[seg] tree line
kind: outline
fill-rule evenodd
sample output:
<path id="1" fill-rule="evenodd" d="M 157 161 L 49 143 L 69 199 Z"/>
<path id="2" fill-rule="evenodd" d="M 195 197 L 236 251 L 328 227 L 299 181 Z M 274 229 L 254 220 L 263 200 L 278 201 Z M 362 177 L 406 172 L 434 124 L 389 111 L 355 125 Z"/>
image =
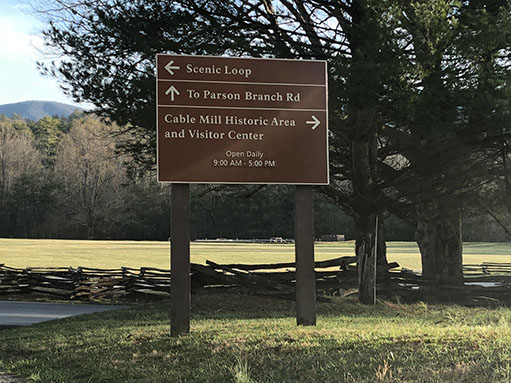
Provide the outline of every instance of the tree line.
<path id="1" fill-rule="evenodd" d="M 27 121 L 17 117 L 10 119 L 0 115 L 0 192 L 2 212 L 0 219 L 0 235 L 4 237 L 47 238 L 99 238 L 112 237 L 119 238 L 129 232 L 129 216 L 123 224 L 113 216 L 126 214 L 123 204 L 130 194 L 136 192 L 134 187 L 125 188 L 126 175 L 122 158 L 116 155 L 112 140 L 107 140 L 105 134 L 108 126 L 100 122 L 96 117 L 74 114 L 67 118 L 45 117 L 36 122 Z M 145 190 L 150 191 L 150 186 L 144 183 Z"/>
<path id="2" fill-rule="evenodd" d="M 0 197 L 2 212 L 0 219 L 0 237 L 97 239 L 166 240 L 169 236 L 170 187 L 155 182 L 154 174 L 134 170 L 131 159 L 117 151 L 118 128 L 105 123 L 95 116 L 76 113 L 67 118 L 45 117 L 36 122 L 17 117 L 10 118 L 0 115 Z M 228 187 L 217 185 L 193 185 L 191 195 L 192 238 L 267 239 L 273 237 L 294 238 L 293 187 L 284 185 L 241 185 Z M 347 240 L 356 238 L 356 230 L 352 218 L 322 194 L 317 193 L 315 200 L 315 235 L 319 240 L 322 235 L 343 234 Z M 490 214 L 468 216 L 463 236 L 475 241 L 501 241 L 506 239 L 506 233 Z M 414 227 L 396 217 L 385 215 L 385 237 L 392 240 L 414 240 Z"/>
<path id="3" fill-rule="evenodd" d="M 103 239 L 168 240 L 170 233 L 170 189 L 168 185 L 158 184 L 153 173 L 138 171 L 131 165 L 132 159 L 116 150 L 116 142 L 119 138 L 118 127 L 104 122 L 94 115 L 76 113 L 67 118 L 45 117 L 36 122 L 17 117 L 10 118 L 0 115 L 0 200 L 2 213 L 0 217 L 0 237 Z M 197 239 L 212 238 L 267 239 L 271 237 L 293 238 L 293 201 L 292 188 L 285 186 L 232 186 L 224 189 L 218 185 L 195 185 L 192 189 L 192 238 Z M 351 218 L 322 197 L 316 200 L 316 234 L 346 234 L 349 239 L 354 237 L 354 228 Z"/>

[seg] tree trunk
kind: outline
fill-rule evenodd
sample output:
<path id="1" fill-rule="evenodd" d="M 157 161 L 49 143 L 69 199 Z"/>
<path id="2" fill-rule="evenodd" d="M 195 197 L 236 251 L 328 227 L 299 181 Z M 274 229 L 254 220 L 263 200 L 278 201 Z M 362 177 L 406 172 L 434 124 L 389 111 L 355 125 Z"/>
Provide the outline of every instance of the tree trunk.
<path id="1" fill-rule="evenodd" d="M 459 208 L 454 208 L 445 203 L 431 202 L 426 204 L 422 204 L 417 207 L 418 224 L 416 234 L 416 239 L 420 249 L 422 266 L 422 275 L 429 280 L 433 281 L 435 286 L 447 285 L 456 286 L 463 285 L 462 254 L 462 228 L 461 212 Z"/>
<path id="2" fill-rule="evenodd" d="M 379 29 L 372 14 L 373 9 L 366 0 L 351 1 L 350 14 L 352 18 L 351 28 L 348 32 L 349 44 L 352 56 L 347 85 L 347 95 L 349 100 L 347 105 L 348 127 L 350 128 L 353 172 L 352 176 L 353 192 L 352 208 L 354 212 L 358 240 L 359 302 L 366 304 L 375 304 L 376 300 L 375 293 L 376 280 L 374 270 L 376 263 L 375 239 L 378 231 L 376 227 L 376 217 L 379 211 L 377 203 L 377 166 L 378 130 L 380 126 L 378 109 L 381 86 L 380 79 L 377 75 L 380 61 L 381 44 L 378 33 L 373 32 Z"/>
<path id="3" fill-rule="evenodd" d="M 376 304 L 376 298 L 375 291 L 376 281 L 375 274 L 376 258 L 375 241 L 377 233 L 376 222 L 376 196 L 374 184 L 376 153 L 376 133 L 365 136 L 361 135 L 352 140 L 353 168 L 353 180 L 354 194 L 352 204 L 354 210 L 356 214 L 355 220 L 357 231 L 357 259 L 359 278 L 359 301 L 364 304 Z"/>
<path id="4" fill-rule="evenodd" d="M 89 209 L 87 213 L 87 221 L 86 225 L 87 231 L 87 240 L 91 240 L 95 239 L 95 217 L 93 212 Z"/>
<path id="5" fill-rule="evenodd" d="M 378 266 L 380 266 L 388 264 L 386 253 L 386 243 L 384 233 L 384 218 L 381 213 L 378 217 L 378 224 L 377 243 L 376 262 Z"/>
<path id="6" fill-rule="evenodd" d="M 376 304 L 376 298 L 376 248 L 376 215 L 371 214 L 359 218 L 357 224 L 358 233 L 357 246 L 357 259 L 359 283 L 359 301 L 364 304 Z"/>
<path id="7" fill-rule="evenodd" d="M 388 264 L 388 260 L 386 254 L 386 244 L 384 232 L 384 218 L 381 214 L 378 217 L 378 226 L 377 241 L 376 262 L 377 266 L 380 266 Z M 356 247 L 355 252 L 358 257 L 360 247 L 363 242 L 367 242 L 367 240 L 364 241 L 362 238 L 356 238 Z"/>

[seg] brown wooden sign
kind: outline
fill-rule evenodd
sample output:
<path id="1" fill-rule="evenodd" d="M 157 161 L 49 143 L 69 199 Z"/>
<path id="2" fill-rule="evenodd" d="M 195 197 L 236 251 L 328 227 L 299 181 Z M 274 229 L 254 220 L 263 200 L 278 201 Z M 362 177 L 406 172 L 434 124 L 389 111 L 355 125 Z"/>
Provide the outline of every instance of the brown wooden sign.
<path id="1" fill-rule="evenodd" d="M 326 61 L 234 58 L 172 55 L 157 55 L 157 104 L 158 180 L 162 182 L 183 183 L 219 183 L 328 184 L 327 69 Z"/>

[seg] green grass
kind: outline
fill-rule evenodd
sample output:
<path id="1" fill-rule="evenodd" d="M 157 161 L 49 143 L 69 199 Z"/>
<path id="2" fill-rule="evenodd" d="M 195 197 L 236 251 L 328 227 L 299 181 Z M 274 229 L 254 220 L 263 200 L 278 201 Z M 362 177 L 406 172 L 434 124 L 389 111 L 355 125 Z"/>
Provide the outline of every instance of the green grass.
<path id="1" fill-rule="evenodd" d="M 116 383 L 219 382 L 306 382 L 331 383 L 398 382 L 475 382 L 480 383 L 511 382 L 511 310 L 503 308 L 490 309 L 434 306 L 421 303 L 410 305 L 381 303 L 375 307 L 363 306 L 347 299 L 318 304 L 318 325 L 314 327 L 296 327 L 293 302 L 233 295 L 193 296 L 191 334 L 177 338 L 169 337 L 168 302 L 38 324 L 32 327 L 0 331 L 0 370 L 10 371 L 43 383 L 69 383 L 102 382 Z"/>
<path id="2" fill-rule="evenodd" d="M 217 382 L 308 382 L 361 382 L 471 382 L 484 383 L 511 382 L 511 310 L 506 308 L 489 309 L 436 306 L 420 303 L 412 305 L 381 303 L 375 307 L 362 306 L 350 300 L 336 298 L 330 303 L 318 303 L 318 326 L 297 328 L 293 302 L 244 296 L 218 294 L 193 296 L 191 334 L 178 338 L 169 337 L 168 302 L 44 323 L 29 327 L 0 331 L 0 371 L 13 372 L 42 383 L 106 382 L 110 383 Z M 0 239 L 0 262 L 15 267 L 40 266 L 84 266 L 105 268 L 150 266 L 169 268 L 169 244 L 164 242 L 28 240 Z M 293 261 L 294 245 L 268 244 L 216 244 L 192 243 L 192 262 L 203 263 L 207 259 L 222 263 L 264 263 Z M 486 261 L 511 262 L 511 245 L 502 243 L 467 243 L 465 247 L 465 263 L 478 263 Z M 411 269 L 420 269 L 420 258 L 416 245 L 409 242 L 390 242 L 388 246 L 388 259 Z M 354 243 L 316 243 L 316 260 L 353 254 Z"/>
<path id="3" fill-rule="evenodd" d="M 169 268 L 170 246 L 168 242 L 133 241 L 97 241 L 0 239 L 0 262 L 12 267 L 24 267 L 47 266 L 60 267 L 64 266 L 105 268 L 134 267 L 146 267 Z M 225 243 L 191 243 L 191 261 L 195 263 L 204 263 L 207 259 L 219 263 L 266 263 L 291 262 L 294 258 L 294 244 L 247 244 Z M 466 243 L 464 247 L 464 263 L 479 263 L 488 261 L 511 262 L 511 243 Z M 388 242 L 388 261 L 397 261 L 401 266 L 415 270 L 420 270 L 420 255 L 416 244 L 412 242 Z M 336 243 L 317 243 L 315 247 L 316 261 L 337 257 L 354 255 L 354 241 Z"/>

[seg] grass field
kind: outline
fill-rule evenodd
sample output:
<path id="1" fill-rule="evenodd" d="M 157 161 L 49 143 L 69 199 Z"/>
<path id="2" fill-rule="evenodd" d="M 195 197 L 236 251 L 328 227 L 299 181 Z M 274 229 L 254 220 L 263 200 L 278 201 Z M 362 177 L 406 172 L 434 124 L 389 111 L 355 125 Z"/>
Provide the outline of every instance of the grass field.
<path id="1" fill-rule="evenodd" d="M 169 337 L 169 302 L 135 306 L 127 309 L 43 323 L 26 328 L 0 330 L 0 370 L 16 373 L 40 383 L 174 383 L 227 383 L 300 382 L 315 383 L 363 383 L 384 382 L 407 383 L 511 383 L 511 308 L 469 308 L 421 303 L 406 305 L 381 301 L 376 307 L 360 305 L 352 299 L 333 298 L 330 303 L 317 303 L 318 321 L 316 327 L 296 327 L 294 302 L 274 299 L 230 294 L 193 295 L 192 306 L 191 334 L 177 338 Z M 144 266 L 169 267 L 169 243 L 163 242 L 66 241 L 0 239 L 0 263 L 18 267 L 35 266 L 84 266 L 97 267 Z M 217 244 L 193 243 L 192 262 L 200 263 L 208 259 L 224 263 L 258 263 L 293 261 L 294 245 L 266 244 Z M 492 261 L 511 262 L 511 245 L 502 243 L 467 243 L 465 247 L 465 264 Z M 413 243 L 389 242 L 389 259 L 411 269 L 420 269 L 418 249 Z M 316 259 L 324 259 L 353 254 L 354 243 L 317 243 Z"/>
<path id="2" fill-rule="evenodd" d="M 511 310 L 504 308 L 493 309 L 434 306 L 423 303 L 404 305 L 383 302 L 374 307 L 363 306 L 346 299 L 336 299 L 332 302 L 318 304 L 318 323 L 316 327 L 296 327 L 293 302 L 235 295 L 193 295 L 191 334 L 177 338 L 169 337 L 168 302 L 44 323 L 30 327 L 0 331 L 0 370 L 13 372 L 41 383 L 84 383 L 89 382 L 128 383 L 246 382 L 368 383 L 381 382 L 410 383 L 447 383 L 451 382 L 484 383 L 511 382 Z"/>
<path id="3" fill-rule="evenodd" d="M 0 239 L 0 263 L 13 267 L 25 267 L 46 266 L 58 267 L 62 266 L 107 268 L 132 267 L 148 267 L 169 268 L 170 246 L 168 242 L 106 241 L 49 240 Z M 294 244 L 250 244 L 228 243 L 191 243 L 191 261 L 195 263 L 204 263 L 207 259 L 219 263 L 272 263 L 294 261 Z M 464 263 L 499 262 L 511 262 L 511 243 L 465 243 L 464 248 Z M 420 271 L 420 255 L 416 244 L 412 242 L 388 242 L 388 260 L 397 262 L 403 267 Z M 338 243 L 317 243 L 315 247 L 316 261 L 337 257 L 354 255 L 354 242 L 340 242 Z"/>

